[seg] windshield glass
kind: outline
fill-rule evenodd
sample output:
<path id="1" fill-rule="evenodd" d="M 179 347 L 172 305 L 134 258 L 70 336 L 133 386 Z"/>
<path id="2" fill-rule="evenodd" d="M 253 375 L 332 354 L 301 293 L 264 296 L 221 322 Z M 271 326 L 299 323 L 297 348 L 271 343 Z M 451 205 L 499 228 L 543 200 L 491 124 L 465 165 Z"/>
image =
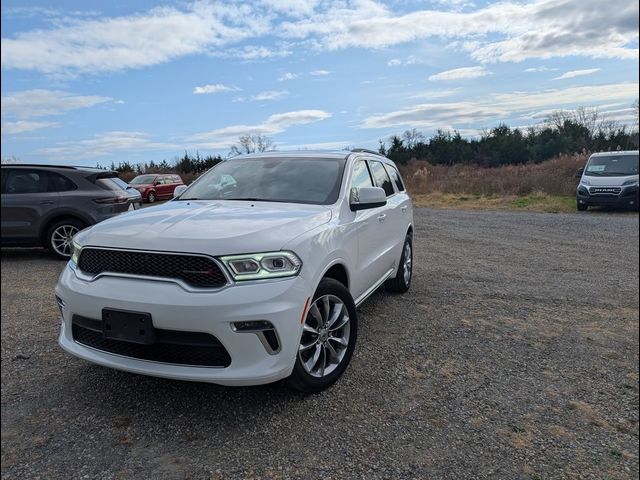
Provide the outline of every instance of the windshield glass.
<path id="1" fill-rule="evenodd" d="M 156 176 L 154 175 L 141 175 L 143 176 L 138 176 L 133 179 L 130 183 L 131 184 L 152 184 Z"/>
<path id="2" fill-rule="evenodd" d="M 344 159 L 330 158 L 287 158 L 269 157 L 265 158 L 232 159 L 219 163 L 181 195 L 180 200 L 245 200 L 315 204 L 334 204 L 338 198 L 344 166 Z"/>
<path id="3" fill-rule="evenodd" d="M 638 175 L 638 154 L 633 155 L 617 155 L 597 156 L 591 157 L 586 168 L 585 175 L 590 176 L 621 176 Z"/>

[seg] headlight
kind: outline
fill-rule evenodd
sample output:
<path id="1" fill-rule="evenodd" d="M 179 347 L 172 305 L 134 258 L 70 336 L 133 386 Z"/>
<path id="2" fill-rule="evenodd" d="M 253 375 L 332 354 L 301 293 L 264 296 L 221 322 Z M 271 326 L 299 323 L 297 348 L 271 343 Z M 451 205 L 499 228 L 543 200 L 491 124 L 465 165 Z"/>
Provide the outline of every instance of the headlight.
<path id="1" fill-rule="evenodd" d="M 639 184 L 639 180 L 637 179 L 630 179 L 624 182 L 623 182 L 622 186 L 636 186 Z"/>
<path id="2" fill-rule="evenodd" d="M 82 247 L 74 240 L 73 242 L 72 240 L 72 254 L 70 260 L 73 264 L 73 265 L 77 265 L 80 253 Z"/>
<path id="3" fill-rule="evenodd" d="M 293 252 L 283 251 L 278 252 L 271 252 L 241 255 L 225 256 L 220 258 L 232 275 L 235 281 L 250 280 L 254 280 L 295 276 L 299 273 L 302 263 L 300 259 Z"/>
<path id="4" fill-rule="evenodd" d="M 587 185 L 587 186 L 591 185 L 591 184 L 590 180 L 583 177 L 584 178 L 582 178 L 580 183 L 584 184 L 582 185 Z"/>

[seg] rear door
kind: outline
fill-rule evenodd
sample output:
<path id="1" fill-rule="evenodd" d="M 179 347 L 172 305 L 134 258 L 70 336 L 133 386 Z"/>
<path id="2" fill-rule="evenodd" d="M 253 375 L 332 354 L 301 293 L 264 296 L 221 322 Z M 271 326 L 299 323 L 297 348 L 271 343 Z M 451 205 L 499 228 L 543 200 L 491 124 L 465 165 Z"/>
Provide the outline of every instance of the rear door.
<path id="1" fill-rule="evenodd" d="M 38 241 L 43 218 L 49 210 L 56 208 L 59 198 L 54 186 L 50 184 L 50 177 L 49 172 L 37 169 L 16 168 L 2 169 L 3 178 L 2 183 L 2 196 L 1 235 L 3 241 Z"/>
<path id="2" fill-rule="evenodd" d="M 384 166 L 395 188 L 395 194 L 387 199 L 393 217 L 396 249 L 394 258 L 399 260 L 404 244 L 404 240 L 410 224 L 410 219 L 412 218 L 411 203 L 410 198 L 406 190 L 397 168 L 393 165 L 389 163 L 384 163 Z"/>

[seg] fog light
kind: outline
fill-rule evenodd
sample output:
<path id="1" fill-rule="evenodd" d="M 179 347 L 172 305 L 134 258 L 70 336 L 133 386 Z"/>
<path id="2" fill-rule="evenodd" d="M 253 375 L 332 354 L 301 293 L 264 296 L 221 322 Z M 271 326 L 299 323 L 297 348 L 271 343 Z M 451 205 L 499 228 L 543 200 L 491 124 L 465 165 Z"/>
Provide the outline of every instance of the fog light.
<path id="1" fill-rule="evenodd" d="M 257 336 L 265 349 L 270 355 L 274 355 L 280 351 L 280 344 L 278 335 L 272 323 L 268 321 L 261 320 L 259 321 L 244 321 L 234 322 L 231 324 L 233 331 L 240 333 L 252 333 Z"/>

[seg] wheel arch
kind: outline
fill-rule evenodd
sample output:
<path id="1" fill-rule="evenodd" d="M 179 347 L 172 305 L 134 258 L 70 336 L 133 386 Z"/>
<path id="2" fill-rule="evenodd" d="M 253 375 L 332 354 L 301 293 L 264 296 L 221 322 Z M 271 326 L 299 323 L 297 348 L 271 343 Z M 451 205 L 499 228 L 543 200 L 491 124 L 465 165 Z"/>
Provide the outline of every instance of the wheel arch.
<path id="1" fill-rule="evenodd" d="M 324 278 L 331 278 L 339 282 L 344 285 L 347 290 L 350 290 L 350 279 L 348 270 L 346 265 L 341 259 L 336 259 L 329 264 L 325 269 L 320 277 L 318 283 Z"/>
<path id="2" fill-rule="evenodd" d="M 75 220 L 79 221 L 88 226 L 94 223 L 91 219 L 83 215 L 72 212 L 64 211 L 60 211 L 62 212 L 57 212 L 46 219 L 42 224 L 40 232 L 40 239 L 43 244 L 47 246 L 47 235 L 50 228 L 56 223 L 62 220 L 69 219 Z"/>

